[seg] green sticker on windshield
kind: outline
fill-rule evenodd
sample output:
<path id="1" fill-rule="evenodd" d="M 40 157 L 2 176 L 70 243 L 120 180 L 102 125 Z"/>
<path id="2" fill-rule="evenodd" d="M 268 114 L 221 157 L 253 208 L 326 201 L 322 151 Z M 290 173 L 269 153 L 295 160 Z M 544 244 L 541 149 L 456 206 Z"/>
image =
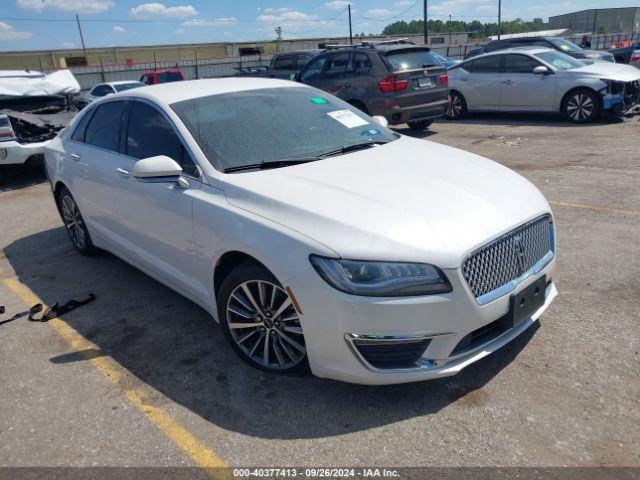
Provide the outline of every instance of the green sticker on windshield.
<path id="1" fill-rule="evenodd" d="M 327 102 L 324 98 L 318 97 L 312 97 L 311 100 L 313 103 L 318 104 L 326 104 Z"/>

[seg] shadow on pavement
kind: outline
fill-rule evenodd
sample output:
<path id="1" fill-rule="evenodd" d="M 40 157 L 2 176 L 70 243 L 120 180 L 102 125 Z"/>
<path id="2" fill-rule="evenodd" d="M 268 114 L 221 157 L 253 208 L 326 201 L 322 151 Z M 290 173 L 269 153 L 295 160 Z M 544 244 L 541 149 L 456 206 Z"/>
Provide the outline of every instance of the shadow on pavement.
<path id="1" fill-rule="evenodd" d="M 46 181 L 46 177 L 43 163 L 40 161 L 27 165 L 20 165 L 0 166 L 0 192 L 16 190 L 39 184 Z"/>
<path id="2" fill-rule="evenodd" d="M 618 116 L 610 115 L 604 115 L 596 121 L 586 124 L 579 124 L 571 122 L 563 116 L 559 114 L 543 113 L 513 113 L 504 112 L 500 113 L 470 113 L 458 120 L 448 120 L 444 118 L 436 120 L 439 123 L 458 124 L 462 125 L 466 124 L 514 126 L 538 126 L 542 127 L 547 126 L 563 128 L 588 128 L 605 125 L 623 123 L 630 120 Z"/>
<path id="3" fill-rule="evenodd" d="M 464 397 L 465 405 L 481 408 L 487 401 L 488 392 L 479 390 L 516 357 L 537 330 L 537 324 L 501 350 L 466 369 L 458 376 L 434 381 L 382 387 L 358 386 L 312 377 L 277 376 L 254 369 L 244 364 L 228 346 L 220 329 L 207 313 L 189 301 L 122 261 L 107 253 L 91 258 L 80 256 L 73 249 L 63 228 L 59 227 L 19 239 L 5 248 L 4 253 L 22 282 L 48 304 L 80 297 L 89 292 L 95 293 L 98 300 L 65 315 L 63 319 L 100 349 L 90 351 L 92 356 L 108 355 L 130 372 L 170 399 L 222 428 L 261 438 L 290 439 L 325 437 L 363 430 L 437 412 Z M 62 369 L 70 362 L 85 361 L 78 353 L 71 352 L 50 359 Z M 28 328 L 47 328 L 35 323 Z"/>

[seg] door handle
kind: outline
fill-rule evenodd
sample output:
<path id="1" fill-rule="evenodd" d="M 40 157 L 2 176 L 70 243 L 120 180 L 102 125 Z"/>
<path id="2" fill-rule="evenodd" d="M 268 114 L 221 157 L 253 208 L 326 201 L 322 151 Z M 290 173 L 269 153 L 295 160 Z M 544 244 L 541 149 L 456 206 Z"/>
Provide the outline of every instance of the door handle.
<path id="1" fill-rule="evenodd" d="M 346 88 L 350 88 L 351 87 L 351 83 L 349 82 L 348 81 L 345 85 Z"/>
<path id="2" fill-rule="evenodd" d="M 504 80 L 502 83 L 506 85 L 511 85 L 513 83 L 512 80 Z"/>
<path id="3" fill-rule="evenodd" d="M 126 170 L 121 168 L 117 168 L 116 171 L 120 176 L 124 177 L 128 177 L 130 176 L 130 172 Z"/>

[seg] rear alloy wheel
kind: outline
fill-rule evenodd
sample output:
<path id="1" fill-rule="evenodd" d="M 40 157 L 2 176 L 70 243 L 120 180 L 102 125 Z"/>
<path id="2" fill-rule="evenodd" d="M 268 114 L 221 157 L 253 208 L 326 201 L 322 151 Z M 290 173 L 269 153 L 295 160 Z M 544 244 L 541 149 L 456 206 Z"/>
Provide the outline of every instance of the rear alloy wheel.
<path id="1" fill-rule="evenodd" d="M 564 112 L 571 121 L 578 123 L 587 123 L 596 119 L 599 115 L 600 109 L 597 95 L 593 92 L 589 90 L 583 89 L 571 93 L 565 101 Z"/>
<path id="2" fill-rule="evenodd" d="M 68 189 L 64 188 L 59 194 L 58 205 L 63 222 L 73 244 L 78 251 L 84 255 L 90 256 L 96 254 L 97 250 L 93 244 L 85 223 L 78 207 L 74 199 Z"/>
<path id="3" fill-rule="evenodd" d="M 449 104 L 445 110 L 445 117 L 449 119 L 454 120 L 461 118 L 466 114 L 467 110 L 465 99 L 462 96 L 462 95 L 456 92 L 451 92 L 451 99 Z"/>
<path id="4" fill-rule="evenodd" d="M 250 365 L 268 371 L 278 373 L 301 373 L 306 371 L 308 367 L 305 341 L 299 316 L 288 293 L 268 271 L 257 265 L 246 263 L 234 270 L 224 281 L 219 291 L 219 315 L 224 332 L 236 352 Z"/>
<path id="5" fill-rule="evenodd" d="M 411 130 L 424 130 L 430 127 L 433 122 L 433 120 L 422 120 L 420 121 L 408 122 L 407 124 Z"/>

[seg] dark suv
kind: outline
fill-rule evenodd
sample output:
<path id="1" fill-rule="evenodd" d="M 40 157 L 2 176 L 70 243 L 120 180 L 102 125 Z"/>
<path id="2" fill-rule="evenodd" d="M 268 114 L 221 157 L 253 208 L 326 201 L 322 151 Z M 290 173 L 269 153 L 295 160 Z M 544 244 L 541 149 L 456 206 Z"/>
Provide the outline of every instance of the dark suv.
<path id="1" fill-rule="evenodd" d="M 413 129 L 423 129 L 428 127 L 435 118 L 442 116 L 449 102 L 448 77 L 445 67 L 430 53 L 430 49 L 402 41 L 397 42 L 366 43 L 361 45 L 332 48 L 310 60 L 297 76 L 296 80 L 323 90 L 344 100 L 368 114 L 384 116 L 391 125 L 406 123 Z"/>
<path id="2" fill-rule="evenodd" d="M 526 37 L 496 40 L 493 41 L 481 48 L 473 50 L 465 57 L 468 58 L 486 53 L 518 47 L 533 46 L 549 48 L 556 50 L 569 55 L 577 59 L 591 61 L 604 61 L 615 62 L 614 56 L 609 52 L 593 50 L 586 50 L 571 42 L 559 37 Z"/>

